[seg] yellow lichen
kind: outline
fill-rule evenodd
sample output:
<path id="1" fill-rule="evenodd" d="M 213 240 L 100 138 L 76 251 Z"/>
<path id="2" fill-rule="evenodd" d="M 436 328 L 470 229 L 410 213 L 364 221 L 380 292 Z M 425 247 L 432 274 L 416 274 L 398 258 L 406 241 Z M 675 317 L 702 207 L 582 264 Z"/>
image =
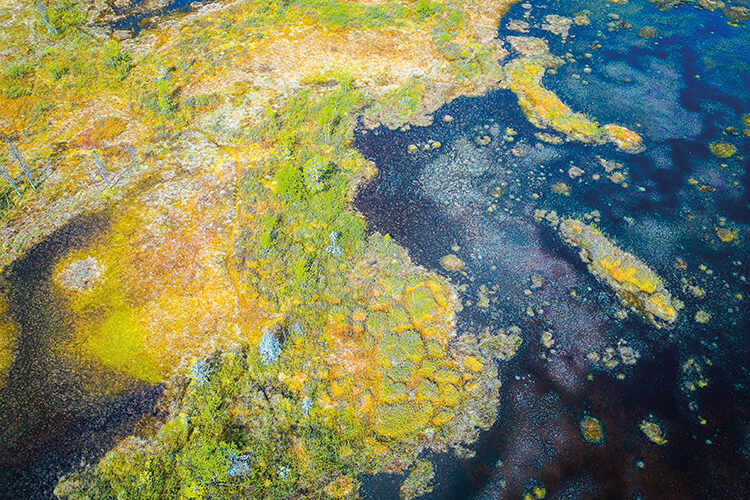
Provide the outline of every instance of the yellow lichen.
<path id="1" fill-rule="evenodd" d="M 717 238 L 721 241 L 725 243 L 729 243 L 736 242 L 738 238 L 738 228 L 715 227 L 715 231 Z"/>
<path id="2" fill-rule="evenodd" d="M 636 153 L 643 150 L 642 138 L 636 133 L 622 126 L 611 124 L 603 125 L 603 128 L 609 139 L 619 149 L 626 152 Z"/>
<path id="3" fill-rule="evenodd" d="M 504 65 L 507 87 L 517 95 L 519 106 L 529 121 L 538 128 L 551 128 L 566 135 L 570 139 L 588 143 L 597 143 L 612 142 L 618 149 L 630 153 L 637 153 L 643 150 L 642 139 L 638 134 L 620 125 L 610 124 L 601 126 L 595 121 L 580 113 L 576 113 L 563 103 L 555 93 L 543 87 L 541 82 L 546 70 L 559 65 L 561 61 L 549 54 L 545 44 L 531 55 L 526 55 L 515 59 Z"/>
<path id="4" fill-rule="evenodd" d="M 647 269 L 629 264 L 618 258 L 609 255 L 597 261 L 594 261 L 594 265 L 597 265 L 610 275 L 613 279 L 622 285 L 635 291 L 642 291 L 648 294 L 653 294 L 656 290 L 659 283 L 657 277 Z"/>
<path id="5" fill-rule="evenodd" d="M 467 356 L 464 360 L 464 366 L 470 370 L 475 372 L 479 372 L 483 369 L 483 365 L 478 360 L 471 356 Z"/>
<path id="6" fill-rule="evenodd" d="M 351 476 L 343 476 L 334 480 L 325 487 L 326 494 L 333 498 L 344 498 L 350 496 L 354 490 L 356 482 Z"/>
<path id="7" fill-rule="evenodd" d="M 579 425 L 581 434 L 585 441 L 592 444 L 600 444 L 604 439 L 604 431 L 601 422 L 596 418 L 587 415 L 581 420 Z"/>

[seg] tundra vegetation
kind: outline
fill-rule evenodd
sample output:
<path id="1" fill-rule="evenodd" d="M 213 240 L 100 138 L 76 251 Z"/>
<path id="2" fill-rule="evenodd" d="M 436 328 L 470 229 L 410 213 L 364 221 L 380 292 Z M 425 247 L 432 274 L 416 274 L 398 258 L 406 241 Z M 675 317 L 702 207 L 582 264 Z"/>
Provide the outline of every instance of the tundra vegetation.
<path id="1" fill-rule="evenodd" d="M 350 144 L 359 119 L 396 126 L 429 119 L 429 113 L 454 96 L 479 94 L 497 85 L 497 62 L 505 54 L 492 39 L 508 2 L 349 2 L 335 1 L 274 3 L 249 0 L 211 5 L 158 22 L 129 40 L 114 41 L 95 4 L 74 1 L 18 2 L 1 8 L 0 52 L 7 63 L 0 79 L 1 133 L 9 140 L 3 158 L 9 195 L 2 211 L 2 269 L 77 214 L 104 213 L 109 227 L 90 241 L 60 257 L 51 273 L 55 292 L 62 297 L 74 327 L 69 340 L 53 347 L 56 354 L 153 383 L 164 383 L 163 417 L 120 443 L 102 459 L 62 479 L 55 493 L 74 498 L 163 497 L 355 497 L 361 474 L 407 471 L 424 449 L 471 454 L 466 446 L 495 421 L 499 385 L 493 336 L 465 337 L 455 332 L 456 292 L 447 281 L 413 264 L 404 250 L 387 236 L 367 235 L 364 220 L 349 207 L 357 186 L 375 170 Z M 427 491 L 427 482 L 404 490 Z M 415 474 L 431 470 L 421 461 Z"/>
<path id="2" fill-rule="evenodd" d="M 484 94 L 517 69 L 530 76 L 506 81 L 535 126 L 593 132 L 598 142 L 604 136 L 598 126 L 574 114 L 539 85 L 544 68 L 512 66 L 503 71 L 499 63 L 507 54 L 496 37 L 498 22 L 512 0 L 414 1 L 216 1 L 189 12 L 163 16 L 132 38 L 119 41 L 101 20 L 112 14 L 97 1 L 11 2 L 0 7 L 0 52 L 5 65 L 0 75 L 0 133 L 6 140 L 0 213 L 0 271 L 77 215 L 99 213 L 108 216 L 108 229 L 56 261 L 51 279 L 72 317 L 70 340 L 54 347 L 56 354 L 166 387 L 161 418 L 143 425 L 140 434 L 124 439 L 100 461 L 64 477 L 55 490 L 63 498 L 356 497 L 361 474 L 413 471 L 402 492 L 405 497 L 428 491 L 433 469 L 418 457 L 423 450 L 471 455 L 467 446 L 496 419 L 499 384 L 495 362 L 513 356 L 521 337 L 508 352 L 498 336 L 469 337 L 456 333 L 457 292 L 449 282 L 416 265 L 388 235 L 367 235 L 365 221 L 349 207 L 357 186 L 375 172 L 351 143 L 357 124 L 397 126 L 430 123 L 432 111 L 457 96 Z"/>

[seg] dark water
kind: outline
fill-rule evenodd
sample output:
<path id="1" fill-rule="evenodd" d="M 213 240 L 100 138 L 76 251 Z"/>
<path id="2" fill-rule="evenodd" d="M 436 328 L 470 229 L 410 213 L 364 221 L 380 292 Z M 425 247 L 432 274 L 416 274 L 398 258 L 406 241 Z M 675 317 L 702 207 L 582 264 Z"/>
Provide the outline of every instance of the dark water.
<path id="1" fill-rule="evenodd" d="M 459 331 L 472 332 L 518 324 L 525 342 L 516 358 L 500 365 L 503 387 L 498 422 L 478 441 L 476 457 L 464 462 L 436 456 L 438 484 L 430 498 L 514 498 L 543 484 L 549 498 L 750 498 L 749 310 L 735 294 L 747 295 L 749 207 L 746 187 L 750 141 L 741 135 L 741 114 L 750 112 L 750 38 L 746 28 L 729 27 L 723 15 L 685 6 L 661 13 L 645 1 L 618 5 L 566 1 L 533 6 L 530 22 L 538 24 L 546 14 L 570 15 L 589 9 L 590 26 L 573 26 L 567 41 L 533 27 L 528 35 L 549 39 L 552 53 L 575 57 L 543 82 L 575 110 L 586 112 L 602 123 L 618 123 L 642 134 L 647 151 L 637 156 L 620 153 L 609 146 L 539 143 L 511 93 L 501 90 L 480 98 L 458 100 L 437 111 L 434 126 L 404 131 L 379 130 L 358 136 L 357 147 L 380 168 L 377 178 L 360 192 L 356 204 L 375 230 L 389 234 L 408 249 L 413 259 L 464 287 L 465 308 L 459 315 Z M 657 330 L 632 313 L 624 320 L 614 319 L 620 305 L 611 292 L 590 276 L 573 251 L 563 246 L 552 230 L 532 220 L 535 208 L 554 209 L 563 216 L 579 216 L 596 209 L 600 214 L 599 226 L 623 248 L 640 257 L 664 278 L 667 288 L 686 303 L 674 330 Z M 641 354 L 637 364 L 609 370 L 592 365 L 585 354 L 616 345 L 621 338 Z M 607 437 L 602 445 L 587 444 L 579 435 L 578 423 L 585 414 L 601 420 Z M 596 156 L 623 163 L 628 170 L 627 188 L 609 181 Z M 662 447 L 647 441 L 637 424 L 648 416 L 659 422 L 669 442 Z M 698 360 L 708 385 L 692 392 L 685 385 L 692 380 L 682 367 L 690 359 Z M 724 161 L 711 156 L 707 144 L 718 140 L 734 143 L 739 153 Z M 444 272 L 437 261 L 447 253 L 456 253 L 468 265 L 462 274 Z M 737 244 L 721 244 L 713 233 L 722 218 L 741 235 Z M 396 478 L 384 478 L 367 487 L 369 498 L 388 498 Z M 408 154 L 408 144 L 422 145 L 431 139 L 443 143 L 439 149 Z M 707 290 L 702 300 L 683 290 L 682 278 Z M 488 308 L 476 306 L 480 286 L 494 292 Z M 552 194 L 549 187 L 557 181 L 570 185 L 570 197 Z M 641 26 L 657 26 L 659 37 L 648 40 L 636 34 Z M 541 332 L 553 331 L 554 352 L 540 344 Z M 532 273 L 543 277 L 545 285 L 527 295 Z M 712 315 L 707 325 L 693 321 L 699 309 Z M 505 19 L 522 19 L 525 9 L 517 4 Z M 586 172 L 575 181 L 566 172 L 574 164 Z M 508 126 L 516 131 L 513 142 L 503 141 Z M 492 141 L 480 147 L 474 139 L 488 134 Z M 527 150 L 520 158 L 510 151 L 515 145 Z M 698 191 L 689 178 L 714 189 Z M 686 270 L 675 267 L 678 258 L 686 262 Z M 446 113 L 456 119 L 449 124 L 441 120 Z M 607 22 L 621 26 L 610 33 Z"/>
<path id="2" fill-rule="evenodd" d="M 104 217 L 92 216 L 74 220 L 28 252 L 26 256 L 12 267 L 7 276 L 10 287 L 8 295 L 9 313 L 20 329 L 15 359 L 10 369 L 7 383 L 0 390 L 0 498 L 27 499 L 53 498 L 52 491 L 60 476 L 71 471 L 83 462 L 91 463 L 99 458 L 121 438 L 131 433 L 141 417 L 152 412 L 161 390 L 109 373 L 103 373 L 96 367 L 83 367 L 61 356 L 57 348 L 63 345 L 73 330 L 64 303 L 52 287 L 50 277 L 56 260 L 70 250 L 86 243 L 96 234 L 108 226 Z M 114 380 L 123 389 L 109 395 L 104 389 L 105 382 Z"/>
<path id="3" fill-rule="evenodd" d="M 187 12 L 192 8 L 193 4 L 199 5 L 203 3 L 207 3 L 207 1 L 202 2 L 194 0 L 173 0 L 168 4 L 163 9 L 151 12 L 131 13 L 125 17 L 111 24 L 111 28 L 119 30 L 128 30 L 136 34 L 149 22 L 151 18 L 165 14 L 181 12 Z M 115 8 L 114 11 L 118 14 L 126 13 L 127 9 L 121 9 Z M 143 1 L 136 3 L 135 8 Z"/>

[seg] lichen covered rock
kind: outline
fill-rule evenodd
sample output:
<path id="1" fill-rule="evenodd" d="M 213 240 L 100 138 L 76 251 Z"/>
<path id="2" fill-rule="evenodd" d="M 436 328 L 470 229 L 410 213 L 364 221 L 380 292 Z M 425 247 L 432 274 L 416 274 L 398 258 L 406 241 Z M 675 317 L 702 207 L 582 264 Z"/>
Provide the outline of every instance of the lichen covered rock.
<path id="1" fill-rule="evenodd" d="M 102 273 L 102 269 L 98 260 L 94 257 L 89 256 L 73 260 L 65 265 L 59 271 L 55 276 L 56 280 L 63 288 L 73 291 L 84 291 L 94 286 L 99 279 Z"/>

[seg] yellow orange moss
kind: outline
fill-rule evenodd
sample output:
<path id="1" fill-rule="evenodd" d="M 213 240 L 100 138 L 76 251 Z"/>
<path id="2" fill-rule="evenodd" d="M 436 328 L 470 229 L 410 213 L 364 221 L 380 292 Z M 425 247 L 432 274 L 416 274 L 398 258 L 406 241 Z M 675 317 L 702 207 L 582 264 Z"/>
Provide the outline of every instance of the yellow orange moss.
<path id="1" fill-rule="evenodd" d="M 652 443 L 659 445 L 665 445 L 668 441 L 665 437 L 664 432 L 659 424 L 651 418 L 643 419 L 639 424 L 639 428 Z"/>
<path id="2" fill-rule="evenodd" d="M 222 263 L 232 229 L 228 215 L 234 208 L 234 198 L 217 194 L 233 181 L 233 169 L 226 168 L 219 172 L 211 165 L 204 165 L 209 174 L 197 170 L 192 177 L 164 184 L 134 199 L 112 215 L 110 230 L 87 248 L 75 250 L 62 258 L 52 276 L 59 286 L 65 269 L 88 258 L 97 261 L 101 276 L 87 288 L 76 290 L 62 288 L 74 316 L 76 332 L 69 347 L 80 354 L 93 357 L 108 367 L 151 382 L 158 382 L 173 372 L 183 361 L 220 347 L 230 341 L 240 341 L 247 336 L 237 318 L 238 301 L 233 284 Z M 214 150 L 216 163 L 230 161 Z M 246 319 L 255 318 L 254 313 L 248 312 Z"/>
<path id="3" fill-rule="evenodd" d="M 4 296 L 0 295 L 0 388 L 4 385 L 9 370 L 14 360 L 18 334 L 18 329 L 16 325 L 8 315 L 8 305 Z"/>
<path id="4" fill-rule="evenodd" d="M 600 444 L 604 439 L 604 429 L 599 419 L 587 415 L 581 420 L 579 425 L 581 434 L 585 441 L 592 444 Z"/>
<path id="5" fill-rule="evenodd" d="M 602 127 L 608 138 L 619 150 L 631 153 L 637 153 L 643 151 L 644 147 L 640 135 L 625 127 L 613 124 L 607 124 Z"/>
<path id="6" fill-rule="evenodd" d="M 733 144 L 725 142 L 713 142 L 709 144 L 709 148 L 712 154 L 717 157 L 724 159 L 728 158 L 732 156 L 736 153 L 737 149 Z"/>
<path id="7" fill-rule="evenodd" d="M 638 134 L 620 125 L 609 124 L 601 126 L 594 120 L 581 113 L 577 113 L 560 100 L 556 94 L 542 86 L 542 79 L 547 69 L 559 67 L 564 61 L 551 55 L 545 42 L 531 37 L 509 37 L 512 46 L 520 56 L 504 64 L 504 85 L 517 95 L 519 104 L 524 114 L 531 123 L 539 128 L 545 129 L 549 127 L 565 135 L 568 139 L 588 143 L 601 144 L 609 141 L 621 150 L 630 153 L 637 153 L 643 150 L 642 139 Z"/>
<path id="8" fill-rule="evenodd" d="M 594 226 L 575 219 L 565 219 L 560 222 L 558 230 L 564 241 L 573 247 L 580 250 L 579 255 L 593 275 L 606 284 L 615 292 L 623 303 L 641 315 L 657 328 L 668 327 L 674 324 L 682 304 L 671 296 L 660 277 L 644 263 L 633 255 L 620 249 L 605 236 Z"/>
<path id="9" fill-rule="evenodd" d="M 719 227 L 715 227 L 715 232 L 717 237 L 721 242 L 726 243 L 732 243 L 737 242 L 739 232 L 737 228 Z"/>

